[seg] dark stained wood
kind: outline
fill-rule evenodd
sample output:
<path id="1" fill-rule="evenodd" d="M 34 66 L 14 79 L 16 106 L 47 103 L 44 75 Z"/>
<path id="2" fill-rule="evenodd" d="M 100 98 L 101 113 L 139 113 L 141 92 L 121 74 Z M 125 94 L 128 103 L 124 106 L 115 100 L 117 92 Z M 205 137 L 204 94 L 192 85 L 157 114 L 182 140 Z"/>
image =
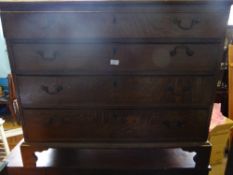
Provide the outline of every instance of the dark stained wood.
<path id="1" fill-rule="evenodd" d="M 130 13 L 114 12 L 109 11 L 87 12 L 70 12 L 38 13 L 34 12 L 32 13 L 28 12 L 14 13 L 3 13 L 2 17 L 4 21 L 4 25 L 7 29 L 5 32 L 5 38 L 17 38 L 15 39 L 23 38 L 27 39 L 34 38 L 46 39 L 61 38 L 61 39 L 72 38 L 151 38 L 155 37 L 172 38 L 218 38 L 224 35 L 224 29 L 222 27 L 225 23 L 226 14 L 225 12 L 211 13 L 197 13 L 193 12 L 187 13 L 166 13 L 146 12 L 147 13 L 139 12 L 134 12 L 133 9 Z"/>
<path id="2" fill-rule="evenodd" d="M 6 170 L 9 175 L 57 175 L 76 174 L 86 175 L 95 174 L 121 174 L 128 175 L 135 174 L 140 175 L 144 174 L 153 175 L 208 175 L 208 168 L 195 168 L 195 163 L 193 160 L 196 151 L 194 148 L 193 152 L 188 152 L 179 148 L 167 149 L 150 149 L 149 151 L 143 150 L 110 150 L 82 149 L 80 150 L 72 148 L 61 148 L 45 150 L 42 152 L 37 152 L 38 159 L 35 167 L 25 167 L 23 164 L 19 148 L 21 144 L 19 144 L 12 152 L 8 158 L 8 164 Z M 203 149 L 209 150 L 209 146 L 203 146 Z"/>
<path id="3" fill-rule="evenodd" d="M 98 43 L 74 44 L 67 43 L 51 44 L 43 43 L 37 44 L 26 43 L 24 44 L 13 44 L 11 48 L 13 52 L 14 66 L 16 73 L 23 74 L 80 74 L 87 73 L 98 74 L 96 73 L 108 74 L 130 73 L 145 74 L 163 72 L 172 74 L 177 73 L 188 73 L 205 72 L 214 73 L 221 50 L 218 44 L 172 44 L 107 44 L 109 43 L 103 44 Z M 212 49 L 212 53 L 208 51 Z"/>
<path id="4" fill-rule="evenodd" d="M 0 4 L 1 12 L 4 13 L 19 11 L 77 11 L 84 10 L 88 11 L 99 10 L 103 10 L 110 9 L 114 11 L 130 11 L 133 9 L 142 10 L 143 6 L 146 10 L 150 10 L 154 11 L 156 9 L 157 12 L 165 12 L 171 11 L 171 6 L 177 7 L 173 9 L 177 12 L 183 12 L 188 13 L 194 9 L 196 13 L 203 12 L 207 12 L 215 10 L 229 10 L 229 5 L 232 4 L 232 0 L 174 0 L 170 1 L 164 0 L 147 0 L 143 1 L 139 0 L 107 0 L 99 1 L 91 0 L 61 1 L 39 1 L 35 2 L 34 0 L 30 1 L 25 1 L 23 2 L 11 0 L 7 1 L 1 1 Z"/>
<path id="5" fill-rule="evenodd" d="M 198 146 L 192 147 L 191 145 L 187 146 L 172 148 L 168 148 L 156 147 L 148 149 L 142 148 L 121 149 L 121 148 L 116 149 L 102 148 L 104 149 L 87 148 L 77 149 L 77 147 L 55 146 L 50 145 L 52 149 L 47 150 L 47 147 L 38 144 L 34 144 L 28 145 L 24 142 L 21 146 L 21 150 L 25 151 L 26 154 L 23 154 L 22 159 L 25 165 L 31 165 L 34 163 L 37 168 L 46 166 L 49 167 L 72 168 L 76 168 L 82 170 L 121 170 L 125 171 L 130 170 L 138 171 L 142 170 L 177 169 L 181 167 L 184 169 L 195 168 L 201 170 L 207 169 L 209 160 L 210 149 L 210 145 L 207 143 L 201 144 Z M 40 155 L 46 155 L 50 158 L 52 162 L 48 162 L 46 156 L 40 161 Z M 173 159 L 173 155 L 181 157 Z M 33 157 L 28 154 L 34 155 L 34 159 L 30 159 Z M 53 152 L 57 154 L 57 156 L 53 156 Z M 26 166 L 30 168 L 32 166 Z M 121 159 L 122 161 L 117 160 Z"/>
<path id="6" fill-rule="evenodd" d="M 163 170 L 152 171 L 152 170 L 145 171 L 139 170 L 141 171 L 132 171 L 110 170 L 99 171 L 97 170 L 91 170 L 77 171 L 74 169 L 56 169 L 52 168 L 47 171 L 46 175 L 65 175 L 68 173 L 72 175 L 76 175 L 78 173 L 86 175 L 100 175 L 98 174 L 107 175 L 119 175 L 117 174 L 126 175 L 166 175 L 208 175 L 209 171 L 210 170 L 202 170 L 184 169 L 179 169 L 165 170 L 167 171 Z"/>
<path id="7" fill-rule="evenodd" d="M 207 175 L 210 148 L 208 144 L 203 144 L 206 140 L 207 136 L 217 76 L 217 69 L 220 61 L 225 29 L 231 1 L 208 1 L 178 0 L 173 1 L 155 0 L 143 1 L 139 0 L 87 1 L 82 0 L 70 2 L 58 1 L 33 2 L 27 1 L 21 2 L 7 1 L 0 4 L 4 35 L 6 39 L 13 75 L 15 79 L 23 120 L 23 126 L 26 142 L 21 147 L 23 163 L 27 168 L 26 174 L 61 174 L 125 174 L 191 175 Z M 60 150 L 66 165 L 72 166 L 62 169 L 62 161 L 57 164 L 60 168 L 45 169 L 37 167 L 34 152 L 46 150 L 51 147 Z M 174 157 L 169 154 L 169 161 L 163 162 L 163 151 L 178 148 L 197 154 L 193 157 L 196 163 L 195 167 L 173 167 L 175 161 L 183 160 L 183 152 L 177 151 Z M 21 172 L 13 168 L 15 174 Z M 71 164 L 77 160 L 79 164 Z"/>
<path id="8" fill-rule="evenodd" d="M 201 142 L 206 140 L 208 135 L 208 130 L 206 130 L 206 126 L 210 121 L 204 116 L 208 115 L 209 110 L 187 110 L 183 109 L 179 110 L 173 109 L 168 110 L 164 110 L 24 110 L 24 119 L 23 117 L 25 141 L 28 142 L 56 142 L 63 141 L 72 142 L 77 141 L 82 142 L 86 141 L 101 142 L 103 141 L 108 142 L 138 142 L 142 141 L 146 142 L 177 141 L 184 141 L 188 142 L 197 141 Z M 191 130 L 187 130 L 186 128 L 192 128 Z M 75 122 L 75 126 L 71 124 Z"/>
<path id="9" fill-rule="evenodd" d="M 20 87 L 19 93 L 22 105 L 25 107 L 57 107 L 92 106 L 132 106 L 139 105 L 144 106 L 152 104 L 157 105 L 184 105 L 188 104 L 193 105 L 208 105 L 212 102 L 211 98 L 213 94 L 212 84 L 215 80 L 211 77 L 170 76 L 97 76 L 59 77 L 51 77 L 39 76 L 35 77 L 25 76 L 17 76 L 17 82 Z M 204 94 L 200 93 L 202 91 L 206 92 Z"/>

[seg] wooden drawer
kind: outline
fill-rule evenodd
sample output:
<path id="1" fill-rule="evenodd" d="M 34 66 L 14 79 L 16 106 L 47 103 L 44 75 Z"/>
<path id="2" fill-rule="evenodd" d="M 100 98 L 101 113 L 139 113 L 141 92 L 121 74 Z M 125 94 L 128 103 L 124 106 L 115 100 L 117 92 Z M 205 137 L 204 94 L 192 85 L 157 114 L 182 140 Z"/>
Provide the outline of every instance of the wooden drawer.
<path id="1" fill-rule="evenodd" d="M 9 163 L 7 169 L 7 174 L 5 175 L 47 175 L 46 172 L 46 170 L 42 168 L 36 168 L 38 169 L 30 168 L 22 168 L 22 166 L 20 163 L 21 166 L 19 166 L 19 165 L 15 163 L 17 165 L 15 165 L 12 163 L 14 166 L 9 166 Z M 18 162 L 22 163 L 21 162 L 21 158 L 20 157 L 20 162 L 18 159 Z M 20 153 L 19 156 L 21 156 Z"/>
<path id="2" fill-rule="evenodd" d="M 187 44 L 183 45 L 163 44 L 80 44 L 62 43 L 58 44 L 38 43 L 36 44 L 12 44 L 11 49 L 13 52 L 13 60 L 12 60 L 16 73 L 33 74 L 74 74 L 87 73 L 91 74 L 98 73 L 153 73 L 159 72 L 172 73 L 184 72 L 182 73 L 205 72 L 214 72 L 217 64 L 216 64 L 221 52 L 219 44 Z"/>
<path id="3" fill-rule="evenodd" d="M 158 169 L 154 170 L 139 169 L 135 170 L 135 168 L 131 168 L 130 170 L 126 169 L 122 170 L 109 170 L 103 169 L 105 170 L 99 169 L 101 170 L 97 169 L 86 170 L 88 169 L 81 170 L 73 168 L 58 168 L 60 169 L 52 168 L 48 168 L 50 169 L 46 169 L 46 175 L 68 175 L 66 174 L 73 175 L 100 175 L 98 174 L 105 175 L 151 175 L 208 175 L 210 170 L 206 169 L 186 168 L 173 168 L 169 169 L 167 168 L 156 170 Z M 134 162 L 135 160 L 135 158 L 131 159 L 128 161 Z M 155 164 L 158 162 L 152 162 Z M 145 156 L 141 158 L 144 159 Z M 159 155 L 155 155 L 153 156 L 157 156 Z M 177 159 L 177 156 L 176 158 L 173 159 Z"/>
<path id="4" fill-rule="evenodd" d="M 61 169 L 51 168 L 50 169 L 46 169 L 46 175 L 68 175 L 66 174 L 73 175 L 100 175 L 98 174 L 105 175 L 136 175 L 134 174 L 139 175 L 207 175 L 209 174 L 209 170 L 192 168 L 177 168 L 169 169 L 165 168 L 162 170 L 143 170 L 139 169 L 139 170 L 132 169 L 128 170 L 129 169 L 123 170 L 110 170 L 106 169 L 102 170 L 95 169 L 89 170 L 78 170 L 74 168 L 65 168 Z M 141 159 L 145 159 L 144 157 Z M 133 159 L 134 161 L 136 160 L 134 159 Z M 159 155 L 154 155 L 157 156 Z"/>
<path id="5" fill-rule="evenodd" d="M 113 12 L 109 11 L 75 12 L 32 12 L 8 13 L 2 14 L 4 29 L 5 27 L 5 37 L 8 38 L 23 39 L 36 38 L 45 39 L 58 38 L 62 39 L 67 38 L 67 39 L 84 38 L 133 38 L 156 38 L 160 37 L 165 38 L 221 38 L 224 34 L 224 29 L 226 18 L 227 17 L 225 12 L 213 12 L 194 13 L 196 12 L 188 13 L 176 12 L 176 9 L 171 8 L 168 12 L 164 13 L 156 12 Z"/>
<path id="6" fill-rule="evenodd" d="M 49 77 L 37 76 L 17 76 L 17 84 L 19 88 L 19 93 L 22 105 L 25 107 L 57 107 L 92 106 L 115 106 L 154 105 L 207 105 L 212 104 L 213 87 L 214 83 L 214 78 L 205 76 L 201 77 L 187 76 L 181 77 L 183 76 L 74 76 L 70 77 L 66 76 Z"/>
<path id="7" fill-rule="evenodd" d="M 207 141 L 209 117 L 210 114 L 208 110 L 190 109 L 179 109 L 138 110 L 92 110 L 23 110 L 24 116 L 23 120 L 25 139 L 29 142 L 75 141 L 86 141 L 90 142 L 107 141 L 115 142 L 120 141 L 148 141 L 152 142 L 161 141 Z"/>

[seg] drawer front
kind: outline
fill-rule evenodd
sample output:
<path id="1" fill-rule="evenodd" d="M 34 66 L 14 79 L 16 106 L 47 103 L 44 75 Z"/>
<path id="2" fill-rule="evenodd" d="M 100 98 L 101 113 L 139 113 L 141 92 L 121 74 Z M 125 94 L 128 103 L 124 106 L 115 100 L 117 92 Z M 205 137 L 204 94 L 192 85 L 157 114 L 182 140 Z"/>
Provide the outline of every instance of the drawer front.
<path id="1" fill-rule="evenodd" d="M 62 39 L 67 38 L 71 39 L 78 38 L 154 38 L 160 37 L 171 38 L 217 38 L 222 37 L 224 33 L 224 28 L 226 21 L 226 12 L 218 12 L 214 13 L 210 12 L 202 13 L 179 13 L 181 12 L 171 13 L 176 10 L 174 9 L 167 13 L 145 12 L 133 12 L 129 13 L 123 12 L 69 12 L 39 13 L 34 12 L 32 13 L 23 12 L 19 13 L 9 13 L 3 14 L 3 23 L 5 30 L 5 37 L 18 39 L 23 38 L 42 38 L 46 39 L 53 38 L 60 38 Z"/>
<path id="2" fill-rule="evenodd" d="M 36 77 L 19 76 L 17 79 L 17 85 L 19 86 L 19 90 L 21 102 L 24 107 L 50 107 L 95 106 L 115 106 L 154 105 L 207 105 L 212 104 L 213 87 L 214 79 L 213 77 L 173 76 L 97 76 L 93 76 L 51 77 L 44 77 L 40 76 Z"/>
<path id="3" fill-rule="evenodd" d="M 190 109 L 179 109 L 181 110 L 173 109 L 159 109 L 157 110 L 24 110 L 24 117 L 23 121 L 24 125 L 24 132 L 26 141 L 33 142 L 48 141 L 46 142 L 61 141 L 110 141 L 114 142 L 121 141 L 152 141 L 150 142 L 159 141 L 206 141 L 208 133 L 209 114 L 208 110 Z"/>
<path id="4" fill-rule="evenodd" d="M 55 44 L 42 43 L 40 44 L 14 44 L 10 46 L 13 52 L 13 61 L 16 73 L 35 74 L 63 74 L 96 73 L 125 73 L 130 72 L 143 73 L 147 73 L 166 72 L 164 73 L 181 72 L 189 73 L 196 72 L 214 72 L 216 67 L 217 60 L 220 56 L 221 51 L 218 44 L 187 44 L 183 45 L 161 44 L 71 44 L 67 43 Z"/>
<path id="5" fill-rule="evenodd" d="M 8 163 L 8 167 L 9 167 L 11 168 L 8 168 L 7 173 L 9 175 L 23 175 L 21 174 L 26 175 L 46 175 L 46 173 L 45 169 L 41 168 L 34 169 L 32 168 L 20 168 L 22 167 L 18 168 L 17 166 L 17 168 L 13 166 L 16 166 L 13 162 L 11 166 Z M 22 162 L 21 158 L 19 162 L 22 164 L 21 162 Z"/>
<path id="6" fill-rule="evenodd" d="M 105 175 L 120 175 L 118 174 L 125 175 L 136 175 L 134 174 L 141 175 L 207 175 L 209 174 L 209 170 L 207 169 L 202 169 L 186 168 L 181 169 L 170 168 L 170 169 L 166 167 L 165 170 L 157 169 L 153 171 L 154 170 L 148 169 L 139 169 L 135 170 L 135 168 L 131 168 L 131 170 L 119 170 L 119 168 L 117 167 L 118 169 L 108 170 L 104 169 L 94 169 L 93 171 L 93 168 L 81 170 L 73 168 L 62 168 L 64 169 L 58 168 L 52 168 L 46 169 L 46 175 L 68 175 L 66 174 L 73 175 L 100 175 L 98 174 Z M 135 163 L 135 158 L 129 160 L 131 163 L 133 159 Z M 125 164 L 128 165 L 128 162 L 125 161 Z M 158 162 L 152 162 L 155 164 Z M 111 163 L 112 161 L 113 160 L 109 161 Z M 106 161 L 103 162 L 106 164 Z M 159 155 L 155 155 L 153 156 L 157 156 Z M 145 155 L 142 159 L 144 159 Z M 115 156 L 113 159 L 115 160 Z"/>

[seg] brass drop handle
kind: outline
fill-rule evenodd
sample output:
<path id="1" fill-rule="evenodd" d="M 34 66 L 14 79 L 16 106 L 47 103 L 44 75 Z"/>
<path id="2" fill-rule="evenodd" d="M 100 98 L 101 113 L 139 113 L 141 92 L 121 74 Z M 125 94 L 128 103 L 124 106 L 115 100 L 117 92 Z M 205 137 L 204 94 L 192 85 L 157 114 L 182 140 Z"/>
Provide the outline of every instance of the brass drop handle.
<path id="1" fill-rule="evenodd" d="M 193 56 L 194 55 L 194 51 L 192 50 L 187 46 L 178 46 L 174 47 L 174 49 L 170 51 L 170 56 L 172 56 L 172 57 L 177 55 L 178 50 L 184 50 L 187 56 Z"/>
<path id="2" fill-rule="evenodd" d="M 40 57 L 40 58 L 46 61 L 53 61 L 57 59 L 58 53 L 59 52 L 55 51 L 49 54 L 50 53 L 46 53 L 43 51 L 38 51 L 36 52 Z"/>
<path id="3" fill-rule="evenodd" d="M 200 22 L 200 21 L 196 19 L 192 19 L 189 25 L 188 26 L 184 26 L 182 20 L 180 19 L 175 18 L 173 21 L 173 23 L 177 25 L 181 30 L 191 30 L 194 26 Z"/>
<path id="4" fill-rule="evenodd" d="M 53 88 L 49 88 L 48 86 L 42 85 L 41 88 L 41 90 L 50 95 L 55 95 L 62 91 L 63 90 L 63 86 L 59 85 L 57 85 Z"/>

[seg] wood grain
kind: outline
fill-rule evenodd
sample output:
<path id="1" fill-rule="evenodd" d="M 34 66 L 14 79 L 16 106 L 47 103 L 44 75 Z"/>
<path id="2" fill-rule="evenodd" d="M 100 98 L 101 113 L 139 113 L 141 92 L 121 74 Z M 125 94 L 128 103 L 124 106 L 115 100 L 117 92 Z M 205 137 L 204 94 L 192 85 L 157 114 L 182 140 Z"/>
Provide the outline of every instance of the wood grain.
<path id="1" fill-rule="evenodd" d="M 13 44 L 10 46 L 13 53 L 14 67 L 17 74 L 50 75 L 67 75 L 94 74 L 92 75 L 101 74 L 157 74 L 161 73 L 168 74 L 187 74 L 206 73 L 213 74 L 221 51 L 219 44 L 146 44 L 124 43 L 120 44 L 106 43 L 69 43 L 65 42 L 61 43 L 49 43 L 46 42 L 42 43 L 29 43 Z M 114 64 L 110 61 L 117 61 L 118 64 Z M 209 50 L 213 50 L 210 54 Z M 31 66 L 25 66 L 26 64 Z"/>
<path id="2" fill-rule="evenodd" d="M 98 38 L 110 38 L 114 39 L 125 38 L 154 38 L 158 37 L 169 38 L 218 38 L 224 35 L 224 28 L 220 27 L 223 26 L 225 21 L 220 19 L 226 18 L 226 13 L 222 11 L 214 12 L 202 13 L 198 13 L 195 11 L 187 13 L 175 13 L 175 7 L 165 13 L 158 12 L 155 10 L 152 12 L 142 12 L 132 9 L 130 13 L 107 9 L 103 11 L 95 11 L 89 12 L 83 11 L 63 13 L 45 13 L 32 13 L 28 12 L 14 13 L 5 13 L 1 15 L 4 20 L 4 25 L 8 30 L 5 31 L 5 37 L 8 39 L 30 39 L 34 38 L 43 39 L 52 39 L 56 38 L 67 39 L 72 39 L 89 38 L 93 39 Z M 219 25 L 215 25 L 218 21 Z"/>
<path id="3" fill-rule="evenodd" d="M 25 142 L 60 142 L 64 141 L 69 142 L 104 142 L 115 143 L 120 142 L 124 143 L 131 142 L 169 142 L 176 141 L 191 142 L 195 141 L 199 142 L 203 142 L 207 139 L 208 131 L 206 127 L 210 121 L 204 116 L 208 115 L 208 110 L 192 110 L 183 109 L 179 110 L 175 109 L 165 110 L 160 109 L 148 110 L 149 109 L 141 110 L 136 110 L 24 110 L 24 116 L 23 118 Z M 192 128 L 192 130 L 188 130 L 185 128 Z M 75 122 L 75 126 L 71 124 Z M 199 126 L 195 124 L 199 122 Z"/>
<path id="4" fill-rule="evenodd" d="M 163 145 L 168 148 L 175 147 L 180 147 L 189 152 L 199 152 L 194 158 L 196 162 L 195 171 L 200 170 L 199 174 L 207 174 L 210 149 L 202 149 L 202 143 L 206 140 L 207 136 L 216 82 L 216 71 L 220 61 L 222 42 L 231 1 L 216 0 L 212 1 L 177 0 L 173 1 L 155 0 L 120 0 L 82 1 L 43 1 L 5 2 L 0 4 L 4 35 L 7 42 L 12 71 L 16 81 L 17 90 L 24 120 L 23 124 L 26 142 L 21 148 L 22 157 L 27 168 L 35 168 L 35 159 L 34 152 L 53 147 L 98 148 L 107 148 L 118 153 L 119 148 L 129 150 L 120 150 L 118 155 L 122 154 L 129 155 L 129 159 L 125 162 L 119 157 L 109 159 L 104 156 L 110 155 L 104 153 L 101 165 L 105 167 L 105 162 L 116 162 L 123 167 L 132 168 L 131 172 L 123 172 L 115 171 L 110 173 L 103 170 L 101 174 L 128 174 L 194 175 L 198 172 L 185 172 L 184 168 L 180 171 L 170 172 L 165 168 L 161 171 L 154 171 L 138 172 L 134 163 L 133 168 L 129 163 L 140 160 L 130 156 L 127 152 L 136 148 L 145 149 L 146 159 L 142 158 L 145 163 L 150 153 L 149 148 L 156 149 L 160 152 Z M 66 173 L 57 169 L 42 173 L 63 175 Z M 111 59 L 120 62 L 119 66 L 114 68 L 109 66 Z M 78 174 L 97 174 L 92 171 L 84 172 Z M 185 142 L 187 148 L 181 147 Z M 75 174 L 70 170 L 66 170 L 71 174 Z M 162 156 L 157 155 L 161 161 Z M 151 159 L 148 164 L 153 163 Z M 177 157 L 183 155 L 179 153 Z"/>

